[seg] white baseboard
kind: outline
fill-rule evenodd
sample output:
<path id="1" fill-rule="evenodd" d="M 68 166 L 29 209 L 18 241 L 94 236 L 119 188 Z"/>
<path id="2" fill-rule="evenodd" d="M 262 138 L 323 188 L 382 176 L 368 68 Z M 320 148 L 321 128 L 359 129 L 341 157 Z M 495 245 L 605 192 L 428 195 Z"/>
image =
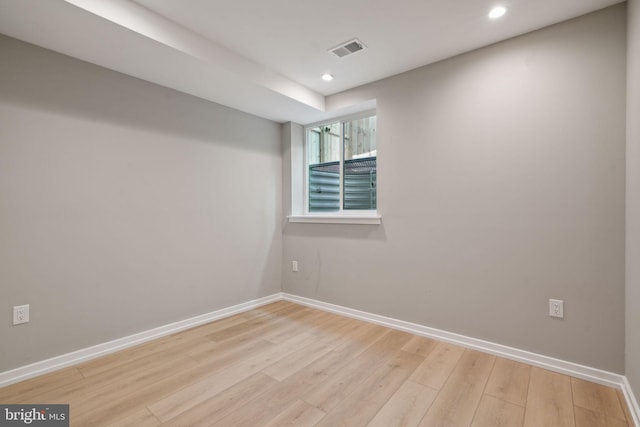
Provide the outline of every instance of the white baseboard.
<path id="1" fill-rule="evenodd" d="M 272 295 L 232 306 L 155 328 L 69 353 L 0 373 L 0 388 L 37 376 L 83 362 L 155 339 L 197 326 L 247 311 L 272 302 L 282 300 L 282 293 L 277 293 Z"/>
<path id="2" fill-rule="evenodd" d="M 634 422 L 636 426 L 640 426 L 640 406 L 626 377 L 624 377 L 622 390 L 626 400 L 628 408 L 631 413 Z"/>
<path id="3" fill-rule="evenodd" d="M 586 366 L 518 349 L 421 325 L 374 314 L 299 296 L 283 293 L 281 297 L 285 300 L 365 321 L 454 344 L 528 364 L 622 390 L 624 394 L 636 425 L 640 427 L 640 409 L 627 380 L 625 376 Z"/>
<path id="4" fill-rule="evenodd" d="M 277 293 L 271 295 L 159 327 L 69 353 L 0 373 L 0 387 L 2 387 L 37 376 L 83 362 L 164 336 L 253 309 L 280 300 L 284 300 L 323 310 L 419 335 L 451 343 L 546 369 L 619 389 L 623 392 L 636 426 L 640 427 L 640 408 L 626 377 L 621 375 L 526 351 L 421 325 L 353 309 L 286 293 Z"/>

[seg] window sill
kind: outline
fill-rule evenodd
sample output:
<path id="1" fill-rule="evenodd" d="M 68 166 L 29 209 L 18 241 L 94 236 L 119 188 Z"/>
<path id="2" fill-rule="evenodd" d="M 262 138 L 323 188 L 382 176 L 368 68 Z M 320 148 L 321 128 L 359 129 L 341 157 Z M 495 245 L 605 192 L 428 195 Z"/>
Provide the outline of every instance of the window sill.
<path id="1" fill-rule="evenodd" d="M 377 225 L 381 224 L 381 215 L 377 214 L 360 214 L 356 215 L 352 214 L 332 215 L 315 215 L 311 214 L 307 215 L 297 215 L 288 217 L 288 222 L 293 223 L 305 223 L 328 224 L 348 224 L 371 225 Z"/>

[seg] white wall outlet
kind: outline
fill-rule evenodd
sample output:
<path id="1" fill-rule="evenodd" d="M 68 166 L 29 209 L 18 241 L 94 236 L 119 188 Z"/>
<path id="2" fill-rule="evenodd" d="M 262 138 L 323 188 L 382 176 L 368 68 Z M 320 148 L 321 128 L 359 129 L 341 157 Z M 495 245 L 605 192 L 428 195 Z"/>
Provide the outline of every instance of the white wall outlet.
<path id="1" fill-rule="evenodd" d="M 13 306 L 13 325 L 16 325 L 29 322 L 29 305 Z"/>
<path id="2" fill-rule="evenodd" d="M 294 272 L 298 272 L 298 261 L 292 261 L 292 271 Z"/>
<path id="3" fill-rule="evenodd" d="M 563 300 L 549 299 L 549 316 L 553 317 L 562 318 L 564 317 L 563 304 Z"/>

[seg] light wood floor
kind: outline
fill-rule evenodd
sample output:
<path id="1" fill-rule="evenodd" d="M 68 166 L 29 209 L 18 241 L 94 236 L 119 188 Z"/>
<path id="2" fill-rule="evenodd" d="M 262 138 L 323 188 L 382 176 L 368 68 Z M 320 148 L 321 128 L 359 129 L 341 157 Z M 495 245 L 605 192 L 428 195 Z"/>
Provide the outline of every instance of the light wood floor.
<path id="1" fill-rule="evenodd" d="M 0 389 L 0 403 L 70 403 L 71 426 L 286 426 L 492 426 L 634 426 L 621 393 L 610 388 L 453 345 L 281 301 L 40 377 Z"/>

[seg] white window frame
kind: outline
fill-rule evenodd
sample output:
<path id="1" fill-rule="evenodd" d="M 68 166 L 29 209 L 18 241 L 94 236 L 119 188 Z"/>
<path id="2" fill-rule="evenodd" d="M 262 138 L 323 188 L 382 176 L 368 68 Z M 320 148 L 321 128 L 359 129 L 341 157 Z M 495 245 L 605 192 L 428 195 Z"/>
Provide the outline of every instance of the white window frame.
<path id="1" fill-rule="evenodd" d="M 343 192 L 344 154 L 344 146 L 343 123 L 353 120 L 377 115 L 375 110 L 369 110 L 355 114 L 338 117 L 307 125 L 303 127 L 302 152 L 302 176 L 293 176 L 292 179 L 302 179 L 302 193 L 303 208 L 302 213 L 297 215 L 292 215 L 288 217 L 289 222 L 298 223 L 352 224 L 375 225 L 381 224 L 381 216 L 377 210 L 343 210 L 344 196 Z M 340 122 L 341 134 L 340 159 L 340 206 L 339 211 L 333 212 L 309 212 L 308 160 L 307 153 L 307 129 Z M 378 147 L 378 141 L 376 141 L 376 147 Z M 378 188 L 376 184 L 376 193 Z"/>

